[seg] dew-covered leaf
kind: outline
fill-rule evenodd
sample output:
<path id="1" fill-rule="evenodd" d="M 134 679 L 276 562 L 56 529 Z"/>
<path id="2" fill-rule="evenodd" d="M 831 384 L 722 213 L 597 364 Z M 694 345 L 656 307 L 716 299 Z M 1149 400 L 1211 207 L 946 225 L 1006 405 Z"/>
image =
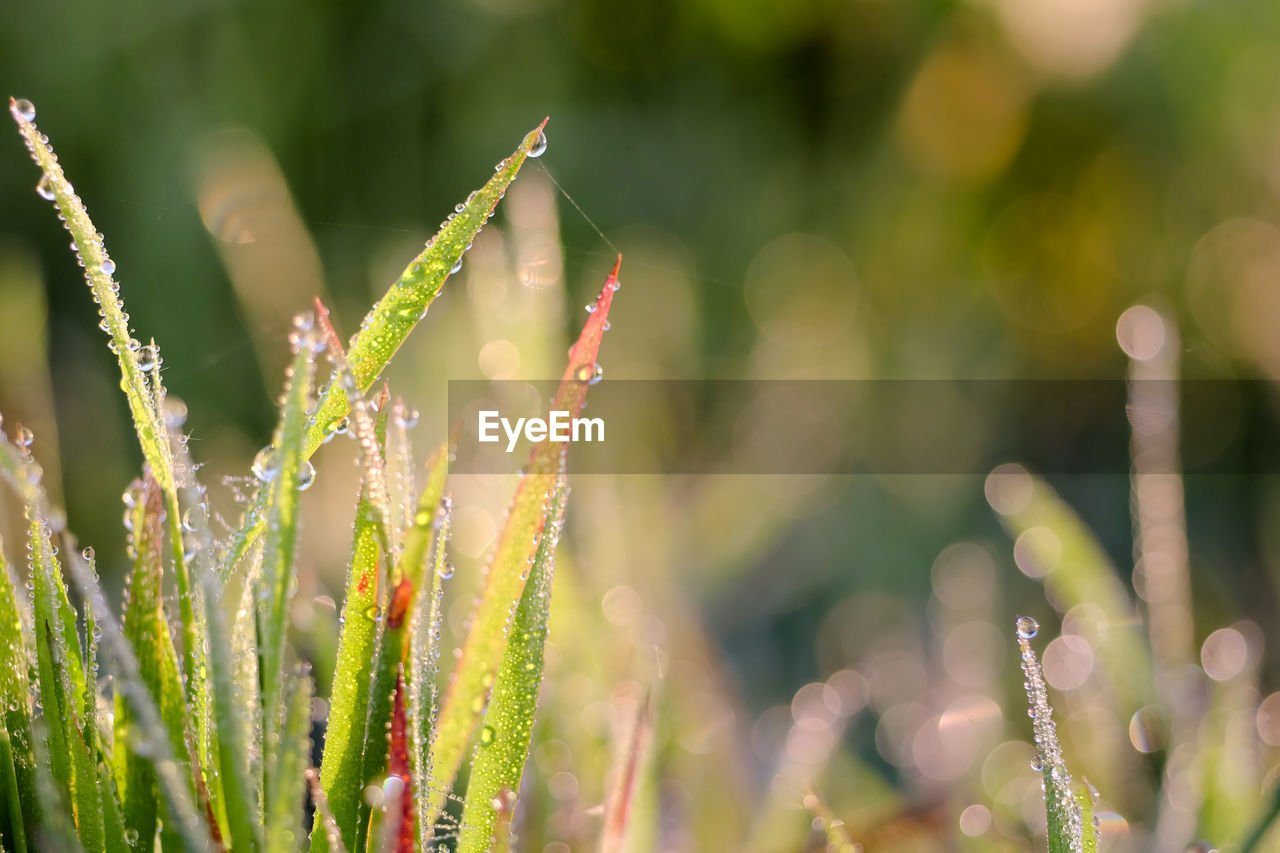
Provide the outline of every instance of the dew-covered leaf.
<path id="1" fill-rule="evenodd" d="M 31 719 L 31 687 L 28 680 L 29 656 L 20 607 L 29 607 L 0 548 L 0 710 L 0 726 L 5 754 L 0 763 L 0 771 L 4 774 L 7 829 L 4 833 L 5 839 L 13 839 L 16 848 L 25 849 L 26 823 L 38 820 L 38 800 L 35 796 L 34 766 Z"/>
<path id="2" fill-rule="evenodd" d="M 541 682 L 557 547 L 567 491 L 563 474 L 554 488 L 544 529 L 525 586 L 510 625 L 509 639 L 493 687 L 491 700 L 485 713 L 470 774 L 458 840 L 458 853 L 480 853 L 508 848 L 507 828 L 511 821 L 529 748 Z"/>
<path id="3" fill-rule="evenodd" d="M 280 743 L 276 750 L 276 759 L 271 776 L 267 807 L 267 850 L 271 853 L 292 853 L 301 847 L 301 842 L 305 837 L 303 825 L 307 786 L 306 773 L 309 763 L 311 747 L 310 737 L 312 686 L 310 675 L 304 672 L 290 676 L 280 732 Z"/>
<path id="4" fill-rule="evenodd" d="M 288 373 L 279 422 L 271 445 L 255 462 L 255 473 L 265 481 L 260 490 L 271 492 L 258 599 L 262 697 L 263 761 L 265 769 L 276 766 L 275 752 L 281 719 L 281 699 L 285 673 L 285 645 L 288 610 L 295 582 L 294 571 L 299 519 L 299 490 L 309 485 L 314 473 L 310 462 L 303 460 L 302 445 L 307 425 L 317 345 L 323 346 L 323 338 L 312 328 L 313 320 L 302 316 L 291 338 L 295 351 Z"/>
<path id="5" fill-rule="evenodd" d="M 446 795 L 484 708 L 505 650 L 510 609 L 520 599 L 530 561 L 539 546 L 539 538 L 551 511 L 551 496 L 565 464 L 566 444 L 543 441 L 532 449 L 525 475 L 517 488 L 506 523 L 487 573 L 484 587 L 463 646 L 462 655 L 444 701 L 436 731 L 433 761 L 436 783 L 428 792 L 429 823 L 439 817 Z M 588 387 L 598 379 L 597 357 L 618 283 L 621 256 L 604 285 L 575 344 L 570 348 L 568 364 L 551 407 L 578 417 L 585 403 Z"/>
<path id="6" fill-rule="evenodd" d="M 462 205 L 462 210 L 451 216 L 364 319 L 358 332 L 350 339 L 348 357 L 359 394 L 368 391 L 441 290 L 528 157 L 541 140 L 545 121 L 526 136 L 518 148 L 497 166 L 495 174 Z M 307 460 L 324 441 L 334 435 L 351 410 L 350 392 L 340 383 L 332 382 L 324 391 L 313 423 L 308 431 L 303 457 Z M 240 527 L 234 534 L 224 554 L 221 573 L 224 577 L 245 555 L 262 533 L 265 519 L 265 497 L 258 498 L 249 508 Z"/>

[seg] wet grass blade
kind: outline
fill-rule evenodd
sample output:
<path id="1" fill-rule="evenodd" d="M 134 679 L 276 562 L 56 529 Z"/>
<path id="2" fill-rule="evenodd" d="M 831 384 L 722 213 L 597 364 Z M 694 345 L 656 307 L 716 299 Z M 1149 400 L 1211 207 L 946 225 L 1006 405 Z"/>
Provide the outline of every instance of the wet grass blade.
<path id="1" fill-rule="evenodd" d="M 428 849 L 431 828 L 427 792 L 433 786 L 432 749 L 437 709 L 437 681 L 439 673 L 439 645 L 443 605 L 443 581 L 450 572 L 447 561 L 447 551 L 452 525 L 452 500 L 444 498 L 436 515 L 439 528 L 436 535 L 431 570 L 431 588 L 429 596 L 420 592 L 414 605 L 410 628 L 409 682 L 410 714 L 413 728 L 412 759 L 414 783 L 418 796 L 416 801 L 419 849 Z"/>
<path id="2" fill-rule="evenodd" d="M 428 792 L 428 813 L 432 822 L 440 815 L 447 792 L 482 713 L 507 643 L 507 625 L 511 608 L 520 599 L 530 559 L 534 554 L 551 508 L 549 498 L 564 467 L 565 445 L 544 441 L 534 447 L 487 574 L 485 585 L 464 644 L 462 655 L 442 708 L 436 733 L 433 759 L 436 782 Z M 567 367 L 551 408 L 570 412 L 570 417 L 577 417 L 585 403 L 588 387 L 598 379 L 597 359 L 614 294 L 620 285 L 617 278 L 621 256 L 608 276 L 579 337 L 570 350 Z"/>
<path id="3" fill-rule="evenodd" d="M 15 766 L 14 753 L 9 732 L 0 718 L 0 816 L 0 836 L 6 848 L 17 853 L 23 853 L 27 850 L 25 820 L 23 812 L 23 797 L 27 795 L 21 790 Z"/>
<path id="4" fill-rule="evenodd" d="M 184 775 L 167 738 L 163 720 L 143 681 L 139 663 L 91 570 L 79 554 L 71 553 L 68 557 L 68 567 L 72 578 L 100 630 L 102 647 L 113 665 L 115 689 L 121 693 L 138 721 L 132 748 L 150 761 L 172 827 L 185 850 L 194 851 L 211 850 L 213 845 L 209 827 L 190 794 L 190 775 Z"/>
<path id="5" fill-rule="evenodd" d="M 114 275 L 115 265 L 106 252 L 102 237 L 90 219 L 83 203 L 66 177 L 47 139 L 11 97 L 10 111 L 35 162 L 42 171 L 41 186 L 51 193 L 85 271 L 85 276 L 103 319 L 100 325 L 108 335 L 122 374 L 121 386 L 126 396 L 144 458 L 164 491 L 179 599 L 186 670 L 190 675 L 196 671 L 194 651 L 202 642 L 195 622 L 181 529 L 181 516 L 171 455 L 159 407 L 163 399 L 163 391 L 158 382 L 158 353 L 153 344 L 147 351 L 155 382 L 149 380 L 138 354 L 145 349 L 133 336 Z M 188 678 L 188 687 L 194 689 L 198 679 Z"/>
<path id="6" fill-rule="evenodd" d="M 138 661 L 144 685 L 156 707 L 165 728 L 164 734 L 184 770 L 184 777 L 191 778 L 192 759 L 188 752 L 187 711 L 177 657 L 163 604 L 163 497 L 157 482 L 149 477 L 130 491 L 136 496 L 131 510 L 135 563 L 126 596 L 122 630 Z M 114 747 L 115 777 L 126 832 L 139 839 L 154 839 L 159 815 L 155 776 L 150 762 L 131 748 L 137 736 L 133 729 L 141 723 L 121 693 L 115 697 Z M 194 798 L 194 785 L 187 794 Z"/>
<path id="7" fill-rule="evenodd" d="M 288 609 L 295 581 L 293 572 L 297 543 L 299 490 L 310 484 L 314 471 L 302 457 L 302 446 L 307 424 L 317 346 L 323 346 L 323 339 L 311 329 L 312 320 L 302 317 L 291 338 L 295 352 L 287 377 L 280 418 L 267 459 L 254 462 L 259 479 L 267 479 L 261 490 L 271 492 L 266 535 L 264 539 L 262 591 L 258 597 L 262 604 L 258 615 L 262 689 L 263 767 L 272 768 L 277 763 L 275 753 L 281 719 L 281 692 L 285 677 L 285 645 Z"/>
<path id="8" fill-rule="evenodd" d="M 510 626 L 509 639 L 475 751 L 457 845 L 457 853 L 478 853 L 507 849 L 506 829 L 511 821 L 523 771 L 528 754 L 541 682 L 556 556 L 567 491 L 563 474 L 555 487 L 544 528 L 529 574 Z"/>
<path id="9" fill-rule="evenodd" d="M 305 671 L 291 676 L 286 705 L 267 804 L 267 850 L 271 853 L 292 853 L 300 848 L 300 841 L 305 837 L 303 827 L 306 792 L 306 773 L 309 763 L 311 747 L 310 731 L 311 717 L 312 684 L 310 676 Z"/>
<path id="10" fill-rule="evenodd" d="M 1029 642 L 1039 630 L 1034 620 L 1024 616 L 1017 619 L 1016 631 L 1030 714 L 1032 721 L 1037 761 L 1043 776 L 1050 853 L 1080 853 L 1084 850 L 1082 810 L 1058 740 L 1046 685 L 1039 662 Z"/>
<path id="11" fill-rule="evenodd" d="M 38 801 L 35 795 L 34 758 L 32 751 L 31 690 L 28 678 L 29 658 L 20 608 L 19 588 L 0 548 L 0 709 L 1 747 L 5 754 L 0 761 L 0 771 L 4 774 L 6 818 L 8 824 L 3 836 L 17 851 L 26 851 L 26 823 L 38 821 Z M 31 811 L 24 816 L 23 807 Z"/>
<path id="12" fill-rule="evenodd" d="M 368 391 L 420 319 L 424 315 L 528 157 L 542 137 L 545 121 L 527 135 L 518 148 L 497 167 L 494 175 L 465 201 L 461 210 L 448 219 L 365 318 L 349 345 L 348 356 L 359 394 Z M 333 382 L 325 389 L 313 424 L 309 427 L 302 457 L 307 459 L 328 438 L 334 434 L 351 411 L 350 393 L 340 382 Z M 258 499 L 250 506 L 240 527 L 228 544 L 220 573 L 225 577 L 263 533 L 266 500 Z"/>

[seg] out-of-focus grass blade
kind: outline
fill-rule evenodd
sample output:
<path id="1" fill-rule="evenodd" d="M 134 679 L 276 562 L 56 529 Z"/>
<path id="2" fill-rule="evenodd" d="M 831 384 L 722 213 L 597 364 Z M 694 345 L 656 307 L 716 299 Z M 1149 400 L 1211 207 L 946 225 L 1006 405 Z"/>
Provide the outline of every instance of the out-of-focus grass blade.
<path id="1" fill-rule="evenodd" d="M 184 771 L 184 777 L 191 778 L 192 759 L 188 751 L 187 710 L 176 653 L 163 604 L 163 496 L 157 481 L 150 477 L 130 491 L 136 496 L 131 511 L 135 564 L 126 596 L 122 630 L 138 661 L 143 682 L 159 712 L 167 738 Z M 114 747 L 114 771 L 126 832 L 139 839 L 155 838 L 159 806 L 151 762 L 133 750 L 139 721 L 122 693 L 115 696 Z M 196 790 L 191 786 L 187 794 L 194 799 Z"/>
<path id="2" fill-rule="evenodd" d="M 348 853 L 331 810 L 328 799 L 320 783 L 320 774 L 315 768 L 309 767 L 306 772 L 306 778 L 308 783 L 312 801 L 315 807 L 313 834 L 322 833 L 326 835 L 328 846 L 328 850 L 332 853 Z"/>
<path id="3" fill-rule="evenodd" d="M 310 734 L 312 687 L 310 676 L 304 671 L 289 678 L 290 688 L 273 771 L 267 806 L 267 848 L 270 853 L 292 853 L 300 848 L 304 833 L 303 825 L 306 790 L 306 773 L 309 763 L 311 744 Z"/>
<path id="4" fill-rule="evenodd" d="M 269 478 L 261 490 L 271 492 L 266 535 L 264 540 L 262 588 L 258 630 L 262 668 L 263 766 L 268 769 L 275 766 L 281 716 L 281 691 L 285 679 L 284 662 L 288 606 L 292 598 L 298 522 L 298 490 L 310 484 L 315 471 L 302 458 L 302 444 L 306 429 L 317 345 L 323 347 L 324 340 L 312 328 L 313 320 L 302 316 L 290 338 L 295 354 L 288 373 L 279 422 L 273 440 L 269 459 L 256 462 L 258 476 Z"/>
<path id="5" fill-rule="evenodd" d="M 567 490 L 563 474 L 556 485 L 528 579 L 512 619 L 506 650 L 494 684 L 492 698 L 484 718 L 471 770 L 457 846 L 458 853 L 484 853 L 491 850 L 507 850 L 507 834 L 528 753 L 543 670 L 543 660 L 554 574 L 555 552 L 559 538 Z"/>
<path id="6" fill-rule="evenodd" d="M 20 788 L 14 762 L 14 754 L 9 733 L 0 717 L 0 816 L 0 836 L 6 848 L 21 853 L 26 851 L 26 832 L 22 801 L 24 794 Z"/>
<path id="7" fill-rule="evenodd" d="M 34 823 L 38 818 L 38 800 L 35 795 L 31 718 L 31 690 L 28 679 L 29 658 L 20 609 L 18 587 L 3 553 L 0 548 L 0 709 L 0 726 L 3 730 L 3 748 L 6 754 L 0 764 L 0 772 L 4 772 L 8 827 L 3 836 L 15 850 L 26 851 L 26 826 L 28 818 Z M 24 816 L 23 807 L 30 811 Z"/>
<path id="8" fill-rule="evenodd" d="M 652 699 L 647 693 L 638 708 L 630 739 L 616 772 L 614 788 L 607 803 L 600 847 L 601 853 L 625 853 L 628 847 L 630 817 L 639 782 L 640 770 L 646 754 L 649 740 L 652 734 Z"/>
<path id="9" fill-rule="evenodd" d="M 53 193 L 55 203 L 71 236 L 102 318 L 101 328 L 108 333 L 121 370 L 121 386 L 126 395 L 143 455 L 165 494 L 178 589 L 188 687 L 194 689 L 196 683 L 194 651 L 203 640 L 197 633 L 182 539 L 181 517 L 170 451 L 158 406 L 163 398 L 163 390 L 150 384 L 138 354 L 143 349 L 130 330 L 117 284 L 114 279 L 115 265 L 106 252 L 102 237 L 93 224 L 83 203 L 66 177 L 47 139 L 10 98 L 10 109 L 34 161 L 42 171 L 41 184 Z M 147 356 L 155 364 L 159 357 L 153 345 Z"/>
<path id="10" fill-rule="evenodd" d="M 428 823 L 439 817 L 444 800 L 485 704 L 505 649 L 510 609 L 521 596 L 530 559 L 534 555 L 551 507 L 548 499 L 564 466 L 565 445 L 544 441 L 534 447 L 486 577 L 485 585 L 464 644 L 462 655 L 442 707 L 432 754 L 436 782 L 428 792 Z M 622 256 L 608 276 L 578 339 L 570 350 L 568 364 L 551 408 L 570 412 L 570 417 L 577 417 L 585 403 L 588 386 L 598 380 L 597 354 L 605 331 L 614 294 L 620 285 L 617 278 Z"/>
<path id="11" fill-rule="evenodd" d="M 1008 502 L 997 500 L 993 504 L 1008 532 L 1027 550 L 1030 558 L 1051 569 L 1043 579 L 1049 592 L 1068 608 L 1087 603 L 1101 607 L 1110 626 L 1099 645 L 1099 656 L 1111 688 L 1121 700 L 1121 710 L 1128 716 L 1150 701 L 1152 678 L 1151 660 L 1142 637 L 1134 607 L 1111 561 L 1086 525 L 1047 483 L 1017 467 L 996 469 L 989 481 L 991 488 L 1019 495 Z M 991 484 L 1000 478 L 1005 482 Z"/>
<path id="12" fill-rule="evenodd" d="M 363 393 L 369 389 L 429 307 L 495 208 L 528 156 L 541 139 L 545 121 L 528 134 L 513 154 L 499 164 L 493 177 L 467 199 L 460 211 L 450 217 L 382 298 L 371 310 L 350 342 L 348 355 L 358 392 Z M 327 387 L 308 432 L 303 454 L 305 460 L 329 437 L 333 435 L 350 410 L 350 397 L 347 389 L 335 381 Z M 233 536 L 224 555 L 221 574 L 225 577 L 263 532 L 265 514 L 265 497 L 260 497 L 250 507 L 240 528 Z"/>

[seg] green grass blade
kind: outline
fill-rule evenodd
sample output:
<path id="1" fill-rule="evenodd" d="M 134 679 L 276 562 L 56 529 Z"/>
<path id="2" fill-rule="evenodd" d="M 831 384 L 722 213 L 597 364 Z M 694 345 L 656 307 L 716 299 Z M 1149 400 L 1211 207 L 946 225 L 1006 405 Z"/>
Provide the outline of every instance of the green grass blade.
<path id="1" fill-rule="evenodd" d="M 1029 642 L 1038 632 L 1038 625 L 1028 617 L 1018 617 L 1016 628 L 1021 664 L 1025 680 L 1029 711 L 1032 720 L 1036 754 L 1043 776 L 1048 829 L 1049 853 L 1081 853 L 1083 829 L 1081 811 L 1070 774 L 1066 766 L 1048 698 L 1047 688 L 1039 662 Z"/>
<path id="2" fill-rule="evenodd" d="M 181 517 L 171 455 L 159 408 L 164 396 L 158 381 L 159 371 L 154 369 L 154 388 L 144 371 L 137 354 L 143 348 L 133 336 L 114 275 L 115 265 L 106 252 L 102 237 L 93 224 L 83 203 L 66 177 L 47 139 L 10 98 L 10 109 L 34 161 L 42 171 L 42 184 L 53 192 L 54 200 L 85 270 L 85 275 L 103 319 L 100 325 L 107 333 L 121 370 L 121 386 L 126 395 L 143 455 L 165 494 L 183 629 L 184 660 L 188 674 L 196 671 L 194 652 L 202 638 L 197 636 L 182 538 Z M 153 345 L 151 349 L 154 365 L 158 357 Z M 189 687 L 193 689 L 198 680 L 189 678 Z"/>
<path id="3" fill-rule="evenodd" d="M 129 837 L 111 773 L 105 762 L 98 764 L 98 780 L 104 806 L 104 827 L 107 853 L 131 853 L 135 845 L 130 845 L 127 840 Z"/>
<path id="4" fill-rule="evenodd" d="M 314 768 L 309 767 L 306 772 L 307 781 L 310 787 L 311 798 L 315 808 L 313 834 L 320 833 L 325 834 L 330 853 L 348 853 L 331 810 L 329 800 L 321 785 L 319 772 Z"/>
<path id="5" fill-rule="evenodd" d="M 1081 818 L 1081 831 L 1082 853 L 1097 853 L 1098 844 L 1097 829 L 1094 824 L 1094 807 L 1093 800 L 1087 785 L 1083 785 L 1076 791 L 1076 798 Z"/>
<path id="6" fill-rule="evenodd" d="M 549 617 L 556 548 L 559 538 L 567 489 L 562 475 L 552 497 L 546 523 L 526 583 L 510 627 L 509 639 L 478 741 L 468 786 L 457 848 L 458 853 L 483 853 L 507 849 L 506 827 L 510 825 L 531 738 L 543 670 L 543 657 Z"/>
<path id="7" fill-rule="evenodd" d="M 6 849 L 22 853 L 26 851 L 26 831 L 22 803 L 23 794 L 20 789 L 9 732 L 0 718 L 0 812 L 3 816 L 0 820 L 0 836 Z"/>
<path id="8" fill-rule="evenodd" d="M 258 809 L 258 798 L 250 780 L 251 757 L 244 730 L 245 725 L 237 699 L 235 668 L 238 658 L 233 656 L 230 630 L 221 603 L 222 591 L 212 568 L 203 570 L 197 563 L 198 579 L 203 586 L 208 649 L 207 663 L 213 699 L 214 725 L 217 731 L 216 746 L 217 775 L 222 792 L 219 805 L 226 822 L 225 844 L 228 849 L 254 851 L 262 849 L 259 823 L 252 817 Z"/>
<path id="9" fill-rule="evenodd" d="M 187 708 L 175 649 L 163 603 L 163 495 L 157 482 L 149 477 L 134 490 L 132 533 L 135 565 L 126 594 L 122 630 L 138 662 L 143 683 L 163 722 L 163 734 L 180 764 L 183 779 L 193 779 L 192 758 L 188 750 Z M 127 832 L 140 839 L 149 839 L 155 836 L 159 813 L 154 772 L 150 762 L 130 748 L 137 735 L 132 729 L 142 724 L 122 694 L 116 694 L 115 703 L 114 757 L 116 786 L 121 798 L 121 811 Z M 195 798 L 195 785 L 187 784 L 187 797 Z M 166 815 L 166 824 L 174 824 Z"/>
<path id="10" fill-rule="evenodd" d="M 149 759 L 175 837 L 180 838 L 184 850 L 203 851 L 213 848 L 210 830 L 190 793 L 190 774 L 184 774 L 165 733 L 165 723 L 143 680 L 139 662 L 114 615 L 104 593 L 87 565 L 78 553 L 69 553 L 67 565 L 85 603 L 101 633 L 102 647 L 113 665 L 115 690 L 122 694 L 138 721 L 132 748 Z"/>
<path id="11" fill-rule="evenodd" d="M 12 800 L 9 805 L 10 832 L 6 835 L 17 849 L 25 849 L 26 823 L 38 819 L 38 800 L 35 795 L 34 768 L 31 719 L 31 689 L 28 677 L 30 661 L 19 602 L 18 586 L 0 548 L 0 708 L 4 709 L 0 717 L 9 762 L 5 767 L 5 773 L 12 771 L 13 777 L 6 791 Z"/>
<path id="12" fill-rule="evenodd" d="M 565 445 L 544 441 L 533 448 L 526 473 L 519 485 L 487 575 L 455 675 L 444 701 L 436 731 L 433 760 L 437 784 L 428 790 L 430 823 L 439 817 L 446 796 L 483 709 L 504 653 L 510 609 L 520 598 L 530 560 L 534 555 L 551 506 L 545 497 L 553 491 L 559 473 L 563 470 Z M 551 408 L 570 412 L 577 417 L 585 403 L 588 386 L 594 381 L 598 352 L 606 328 L 613 296 L 619 285 L 617 277 L 622 257 L 609 275 L 575 345 L 570 349 L 567 367 Z"/>
<path id="13" fill-rule="evenodd" d="M 310 675 L 303 672 L 291 676 L 283 721 L 280 730 L 280 741 L 273 770 L 267 805 L 267 850 L 271 853 L 291 853 L 299 849 L 305 836 L 303 826 L 306 777 L 311 748 L 310 738 L 312 686 Z"/>
<path id="14" fill-rule="evenodd" d="M 492 178 L 468 198 L 460 212 L 450 217 L 369 313 L 350 343 L 348 355 L 359 393 L 368 391 L 443 287 L 444 283 L 486 222 L 541 136 L 545 121 L 528 134 L 513 154 L 499 164 Z M 350 411 L 350 394 L 340 383 L 334 381 L 325 390 L 313 424 L 309 427 L 303 455 L 306 459 L 333 434 Z M 250 506 L 240 527 L 228 544 L 222 561 L 221 574 L 224 578 L 246 554 L 263 532 L 265 517 L 265 498 L 260 498 Z"/>
<path id="15" fill-rule="evenodd" d="M 354 843 L 356 821 L 363 790 L 363 748 L 371 675 L 375 650 L 381 549 L 377 527 L 366 489 L 362 489 L 357 509 L 351 561 L 342 613 L 339 646 L 321 766 L 320 785 L 333 809 L 333 817 L 342 838 L 348 843 Z M 313 832 L 311 849 L 316 852 L 331 849 L 327 832 Z"/>
<path id="16" fill-rule="evenodd" d="M 441 501 L 438 516 L 439 529 L 436 536 L 432 564 L 432 583 L 430 595 L 418 594 L 414 607 L 410 625 L 409 685 L 410 713 L 412 729 L 411 760 L 416 797 L 419 849 L 427 850 L 431 833 L 429 802 L 426 792 L 433 786 L 432 747 L 437 709 L 437 682 L 439 671 L 439 646 L 443 609 L 443 581 L 448 574 L 447 551 L 452 525 L 452 501 L 446 498 Z"/>
<path id="17" fill-rule="evenodd" d="M 255 463 L 260 477 L 266 475 L 270 479 L 261 488 L 271 492 L 264 548 L 259 635 L 262 670 L 263 768 L 273 768 L 276 763 L 275 749 L 278 741 L 281 716 L 281 691 L 285 676 L 284 663 L 288 608 L 295 580 L 293 571 L 297 545 L 299 489 L 309 484 L 314 474 L 309 463 L 302 460 L 302 444 L 305 433 L 315 365 L 316 346 L 324 341 L 312 329 L 312 319 L 303 317 L 295 321 L 299 328 L 290 336 L 295 352 L 286 383 L 280 420 L 271 446 L 271 459 L 261 466 Z"/>

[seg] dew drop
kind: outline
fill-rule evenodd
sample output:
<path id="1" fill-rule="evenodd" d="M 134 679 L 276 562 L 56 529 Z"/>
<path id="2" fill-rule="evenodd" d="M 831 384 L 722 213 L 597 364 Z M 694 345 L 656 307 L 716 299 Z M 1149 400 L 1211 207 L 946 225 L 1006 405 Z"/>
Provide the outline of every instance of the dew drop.
<path id="1" fill-rule="evenodd" d="M 15 100 L 13 107 L 24 121 L 30 122 L 34 121 L 36 114 L 35 105 L 29 100 L 24 98 Z"/>
<path id="2" fill-rule="evenodd" d="M 137 845 L 139 840 L 139 833 L 137 829 L 131 827 L 125 829 L 123 839 L 128 846 L 132 847 Z"/>
<path id="3" fill-rule="evenodd" d="M 87 546 L 82 551 L 82 557 L 86 562 L 90 562 L 94 560 L 95 554 L 94 550 L 92 546 Z"/>
<path id="4" fill-rule="evenodd" d="M 36 187 L 37 194 L 43 199 L 49 201 L 53 201 L 56 196 L 50 176 L 46 174 L 41 177 Z"/>
<path id="5" fill-rule="evenodd" d="M 488 746 L 492 744 L 496 736 L 496 732 L 492 726 L 486 725 L 481 732 L 479 740 L 481 746 Z"/>
<path id="6" fill-rule="evenodd" d="M 463 263 L 462 257 L 458 259 L 458 260 L 450 270 L 450 275 L 456 274 L 461 270 Z"/>
<path id="7" fill-rule="evenodd" d="M 298 469 L 297 480 L 297 490 L 303 491 L 309 488 L 314 481 L 315 475 L 315 469 L 313 464 L 308 461 L 303 461 Z"/>
<path id="8" fill-rule="evenodd" d="M 252 472 L 257 479 L 263 482 L 268 482 L 275 478 L 278 471 L 278 464 L 273 446 L 267 445 L 257 453 L 252 464 Z"/>
<path id="9" fill-rule="evenodd" d="M 152 345 L 145 345 L 138 352 L 138 367 L 144 372 L 149 372 L 156 366 L 158 359 L 157 348 Z"/>
<path id="10" fill-rule="evenodd" d="M 404 429 L 411 429 L 419 423 L 420 415 L 418 409 L 408 409 L 401 415 L 397 419 L 399 426 Z"/>
<path id="11" fill-rule="evenodd" d="M 439 573 L 441 578 L 446 580 L 452 577 L 454 573 L 454 567 L 446 562 L 441 568 Z"/>
<path id="12" fill-rule="evenodd" d="M 22 447 L 30 447 L 34 441 L 34 434 L 28 427 L 18 425 L 15 440 L 18 445 Z"/>
<path id="13" fill-rule="evenodd" d="M 109 258 L 105 258 L 100 265 L 101 272 L 107 275 L 111 275 L 115 273 L 116 267 L 115 263 Z"/>
<path id="14" fill-rule="evenodd" d="M 585 307 L 586 313 L 590 314 L 594 313 L 596 309 L 595 303 L 588 303 Z"/>
<path id="15" fill-rule="evenodd" d="M 537 158 L 542 156 L 545 152 L 548 145 L 548 141 L 545 132 L 539 131 L 538 137 L 530 149 L 527 156 L 531 158 Z"/>
<path id="16" fill-rule="evenodd" d="M 1026 616 L 1018 616 L 1016 623 L 1016 631 L 1019 638 L 1026 639 L 1032 639 L 1037 635 L 1039 628 L 1038 622 L 1034 618 Z"/>

